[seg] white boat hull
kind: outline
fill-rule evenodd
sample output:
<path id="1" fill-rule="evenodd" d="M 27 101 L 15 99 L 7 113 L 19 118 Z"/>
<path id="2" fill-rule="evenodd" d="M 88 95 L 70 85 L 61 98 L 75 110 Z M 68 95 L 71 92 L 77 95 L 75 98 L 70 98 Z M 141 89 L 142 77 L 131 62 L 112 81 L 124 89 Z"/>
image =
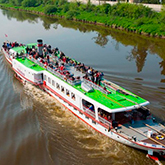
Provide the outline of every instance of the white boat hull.
<path id="1" fill-rule="evenodd" d="M 60 93 L 60 91 L 58 94 L 58 90 L 54 90 L 48 83 L 44 86 L 44 90 L 56 99 L 62 104 L 75 115 L 90 126 L 97 131 L 105 135 L 114 140 L 124 144 L 128 146 L 132 147 L 149 152 L 149 151 L 156 152 L 165 152 L 165 147 L 163 147 L 159 145 L 154 146 L 151 144 L 147 144 L 142 142 L 138 142 L 131 140 L 130 140 L 126 137 L 123 136 L 119 133 L 114 130 L 115 129 L 110 130 L 106 127 L 104 126 L 97 120 L 88 116 L 83 110 L 83 109 L 80 104 L 80 100 L 82 100 L 81 95 L 80 96 L 79 101 L 75 102 L 72 101 L 68 99 L 66 95 L 65 96 Z M 19 77 L 24 81 L 21 82 L 26 82 L 26 81 L 36 85 L 33 81 L 23 76 L 14 68 L 13 67 L 12 63 L 13 61 L 12 59 L 7 52 L 3 49 L 2 50 L 3 54 L 4 53 L 6 59 L 12 66 L 12 68 Z M 61 85 L 65 86 L 65 82 Z M 78 95 L 81 93 L 75 93 Z M 62 81 L 61 82 L 62 84 Z"/>

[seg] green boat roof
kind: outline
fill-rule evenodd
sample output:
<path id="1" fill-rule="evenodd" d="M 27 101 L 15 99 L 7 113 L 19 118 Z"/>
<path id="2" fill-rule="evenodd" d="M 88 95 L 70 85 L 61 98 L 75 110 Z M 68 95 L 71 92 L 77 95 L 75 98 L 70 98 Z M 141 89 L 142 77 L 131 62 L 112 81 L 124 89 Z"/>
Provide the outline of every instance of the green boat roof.
<path id="1" fill-rule="evenodd" d="M 30 60 L 26 58 L 24 59 L 20 58 L 16 58 L 16 60 L 20 62 L 22 64 L 29 68 L 39 72 L 40 71 L 46 70 L 45 69 L 35 63 Z"/>
<path id="2" fill-rule="evenodd" d="M 12 50 L 13 50 L 18 53 L 21 54 L 19 53 L 24 52 L 25 54 L 25 50 L 27 46 L 30 48 L 32 48 L 32 46 L 35 46 L 36 48 L 37 44 L 38 43 L 32 43 L 22 46 L 12 48 Z"/>
<path id="3" fill-rule="evenodd" d="M 23 46 L 20 47 L 15 47 L 11 49 L 20 54 L 21 52 L 25 52 L 25 48 L 27 47 Z"/>
<path id="4" fill-rule="evenodd" d="M 43 68 L 30 60 L 26 58 L 25 59 L 21 58 L 16 58 L 17 62 L 18 61 L 27 67 L 36 71 L 42 71 L 45 69 Z M 20 54 L 22 52 L 26 53 L 25 52 L 25 50 L 27 46 L 30 48 L 32 48 L 34 45 L 36 48 L 37 44 L 38 43 L 31 43 L 24 46 L 11 48 L 13 49 L 11 50 L 15 50 L 14 51 L 19 53 Z"/>
<path id="5" fill-rule="evenodd" d="M 90 98 L 111 109 L 111 110 L 120 109 L 122 109 L 121 108 L 126 110 L 128 106 L 129 107 L 133 107 L 142 104 L 148 104 L 149 102 L 142 98 L 128 91 L 128 93 L 127 95 L 114 90 L 111 88 L 107 88 L 107 90 L 111 93 L 109 94 L 105 94 L 99 90 L 95 89 L 91 92 L 86 92 L 82 89 L 80 84 L 78 85 L 73 85 L 74 88 L 83 93 Z M 25 59 L 19 58 L 15 59 L 20 62 L 22 64 L 29 68 L 39 72 L 40 71 L 46 70 L 47 69 L 43 68 L 37 64 L 26 58 Z M 17 47 L 13 49 L 16 51 L 26 50 L 25 49 L 25 47 Z M 29 47 L 36 44 L 28 44 Z M 58 76 L 54 75 L 56 77 L 60 79 Z M 126 91 L 124 88 L 121 89 L 123 89 Z M 50 73 L 52 74 L 51 71 Z M 70 85 L 69 82 L 68 84 Z"/>
<path id="6" fill-rule="evenodd" d="M 115 109 L 122 108 L 130 107 L 136 105 L 146 102 L 146 100 L 141 98 L 141 97 L 133 95 L 126 95 L 113 90 L 109 88 L 106 89 L 111 92 L 111 93 L 107 95 L 100 91 L 95 89 L 93 92 L 89 92 L 87 93 L 86 91 L 85 95 L 93 99 L 107 107 L 111 109 Z M 77 88 L 76 89 L 84 93 L 85 91 L 81 88 L 81 85 L 78 85 L 73 87 Z"/>

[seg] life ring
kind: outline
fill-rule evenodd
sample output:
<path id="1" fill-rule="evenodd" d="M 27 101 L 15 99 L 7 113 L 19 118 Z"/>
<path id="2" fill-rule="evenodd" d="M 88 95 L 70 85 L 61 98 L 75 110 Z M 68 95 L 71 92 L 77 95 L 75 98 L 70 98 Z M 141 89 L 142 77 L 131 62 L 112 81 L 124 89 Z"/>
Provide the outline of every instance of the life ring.
<path id="1" fill-rule="evenodd" d="M 158 135 L 157 134 L 156 139 L 161 140 L 165 139 L 164 138 L 164 136 L 162 135 Z"/>

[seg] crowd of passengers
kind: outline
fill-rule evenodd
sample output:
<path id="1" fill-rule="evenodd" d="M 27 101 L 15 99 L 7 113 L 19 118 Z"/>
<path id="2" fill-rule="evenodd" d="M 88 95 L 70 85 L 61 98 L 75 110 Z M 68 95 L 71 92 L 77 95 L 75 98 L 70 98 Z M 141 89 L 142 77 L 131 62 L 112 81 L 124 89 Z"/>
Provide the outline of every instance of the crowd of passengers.
<path id="1" fill-rule="evenodd" d="M 105 120 L 111 123 L 111 125 L 113 128 L 118 127 L 118 122 L 116 120 L 112 120 L 112 115 L 109 113 L 101 109 L 98 110 L 98 115 Z M 88 106 L 87 104 L 87 108 L 93 112 L 95 112 L 94 107 L 94 106 L 89 104 Z M 100 121 L 104 123 L 106 122 L 104 121 Z"/>
<path id="2" fill-rule="evenodd" d="M 39 55 L 35 46 L 32 46 L 32 48 L 26 47 L 26 54 L 28 54 L 30 55 L 37 60 L 44 64 L 45 67 L 49 66 L 51 68 L 65 75 L 66 79 L 72 79 L 70 80 L 80 79 L 80 77 L 79 76 L 75 78 L 73 74 L 66 70 L 65 69 L 66 64 L 73 66 L 76 70 L 81 72 L 85 74 L 86 75 L 82 78 L 85 78 L 95 83 L 100 85 L 100 82 L 104 74 L 93 69 L 93 68 L 85 66 L 84 64 L 76 61 L 67 56 L 57 48 L 51 49 L 51 46 L 45 44 L 43 47 L 42 51 L 42 55 Z M 50 61 L 50 55 L 55 57 L 55 61 Z"/>
<path id="3" fill-rule="evenodd" d="M 16 41 L 14 42 L 4 42 L 2 46 L 5 50 L 9 50 L 14 47 L 23 46 L 23 44 L 19 43 Z"/>
<path id="4" fill-rule="evenodd" d="M 32 57 L 40 62 L 46 67 L 48 66 L 56 71 L 60 72 L 60 73 L 65 75 L 66 79 L 72 79 L 70 80 L 80 79 L 80 77 L 79 76 L 75 78 L 74 75 L 69 72 L 70 71 L 65 70 L 65 65 L 67 64 L 73 66 L 76 70 L 81 72 L 85 74 L 83 78 L 84 78 L 91 81 L 96 84 L 100 85 L 101 80 L 104 75 L 103 72 L 99 72 L 91 67 L 86 66 L 82 63 L 76 61 L 68 57 L 62 52 L 57 48 L 52 49 L 51 46 L 52 45 L 46 45 L 46 43 L 43 47 L 42 51 L 42 55 L 41 56 L 35 47 L 36 46 L 28 47 L 27 45 L 26 50 L 26 54 Z M 6 49 L 8 50 L 14 47 L 23 46 L 25 45 L 23 44 L 19 44 L 17 41 L 9 43 L 10 42 L 4 42 L 2 47 L 6 50 Z M 55 56 L 56 61 L 50 61 L 50 55 L 53 56 L 51 55 Z M 17 54 L 17 57 L 19 57 L 19 54 Z M 22 53 L 23 55 L 23 52 Z"/>

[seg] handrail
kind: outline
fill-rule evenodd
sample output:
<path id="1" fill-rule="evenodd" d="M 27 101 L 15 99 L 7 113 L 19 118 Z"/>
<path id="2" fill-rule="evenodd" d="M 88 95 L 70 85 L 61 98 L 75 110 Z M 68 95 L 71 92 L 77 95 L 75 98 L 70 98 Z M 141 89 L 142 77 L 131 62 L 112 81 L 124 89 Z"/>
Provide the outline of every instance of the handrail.
<path id="1" fill-rule="evenodd" d="M 65 75 L 63 75 L 60 73 L 51 68 L 52 67 L 46 66 L 45 68 L 44 64 L 32 57 L 28 57 L 30 56 L 28 55 L 25 57 L 27 58 L 33 62 L 37 64 L 43 68 L 44 68 L 53 74 L 65 81 L 66 81 L 73 86 L 74 85 L 80 84 L 81 82 L 81 80 L 76 80 L 66 79 Z"/>
<path id="2" fill-rule="evenodd" d="M 100 122 L 102 122 L 102 123 L 107 125 L 110 126 L 111 126 L 111 122 L 107 121 L 107 120 L 100 116 L 98 116 Z"/>
<path id="3" fill-rule="evenodd" d="M 96 84 L 91 81 L 87 80 L 88 79 L 83 78 L 83 81 L 88 84 L 95 89 L 100 91 L 106 94 L 110 94 L 109 93 L 107 90 L 103 89 L 104 88 Z"/>
<path id="4" fill-rule="evenodd" d="M 83 105 L 83 110 L 88 114 L 94 118 L 95 118 L 95 113 L 90 110 L 84 106 Z"/>
<path id="5" fill-rule="evenodd" d="M 107 120 L 100 116 L 98 116 L 99 121 L 104 124 L 110 127 L 112 125 L 111 122 L 107 121 Z M 89 109 L 84 106 L 83 105 L 83 110 L 88 114 L 94 118 L 95 118 L 95 113 L 93 112 Z"/>

